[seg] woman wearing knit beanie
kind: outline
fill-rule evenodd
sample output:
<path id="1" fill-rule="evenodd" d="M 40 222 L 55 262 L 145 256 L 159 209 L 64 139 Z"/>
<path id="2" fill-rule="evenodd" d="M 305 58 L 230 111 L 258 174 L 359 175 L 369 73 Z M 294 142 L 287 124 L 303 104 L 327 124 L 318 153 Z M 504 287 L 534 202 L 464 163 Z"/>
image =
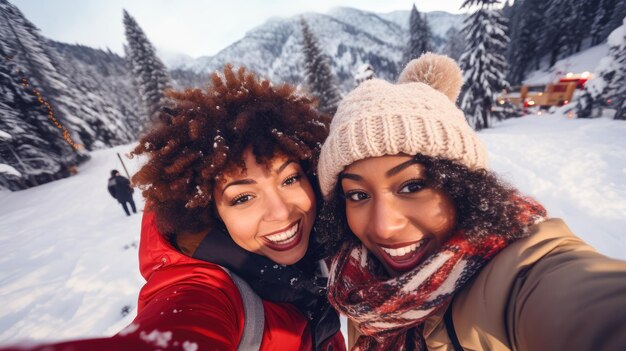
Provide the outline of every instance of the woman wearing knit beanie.
<path id="1" fill-rule="evenodd" d="M 400 76 L 398 85 L 379 80 L 366 81 L 344 98 L 331 124 L 329 136 L 322 148 L 318 169 L 321 188 L 328 205 L 322 216 L 339 215 L 338 226 L 330 226 L 322 233 L 329 245 L 337 248 L 329 278 L 329 300 L 358 330 L 349 343 L 356 350 L 626 350 L 626 262 L 610 259 L 598 253 L 570 231 L 562 220 L 549 218 L 541 205 L 500 180 L 488 169 L 486 149 L 455 104 L 462 82 L 461 71 L 454 61 L 444 56 L 426 54 L 408 64 Z"/>

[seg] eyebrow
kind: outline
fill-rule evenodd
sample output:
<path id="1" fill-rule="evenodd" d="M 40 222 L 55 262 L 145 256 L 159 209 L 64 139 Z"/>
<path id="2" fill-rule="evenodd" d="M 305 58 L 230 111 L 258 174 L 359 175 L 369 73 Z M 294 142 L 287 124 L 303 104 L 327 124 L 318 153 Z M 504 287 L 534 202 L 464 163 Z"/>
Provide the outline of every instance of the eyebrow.
<path id="1" fill-rule="evenodd" d="M 276 171 L 276 173 L 281 173 L 289 164 L 297 162 L 291 159 L 283 163 Z"/>
<path id="2" fill-rule="evenodd" d="M 228 187 L 238 185 L 242 185 L 257 184 L 257 182 L 253 179 L 247 178 L 245 179 L 241 179 L 230 182 L 224 187 L 221 193 L 223 195 L 225 191 Z M 290 164 L 296 162 L 293 160 L 286 160 L 281 166 L 277 168 L 276 173 L 280 173 Z"/>
<path id="3" fill-rule="evenodd" d="M 386 177 L 390 177 L 395 175 L 410 166 L 419 163 L 416 159 L 410 159 L 388 170 L 385 174 Z M 340 173 L 338 180 L 340 182 L 344 179 L 348 179 L 358 181 L 362 181 L 363 177 L 359 175 L 351 173 Z"/>
<path id="4" fill-rule="evenodd" d="M 418 162 L 418 161 L 412 158 L 412 159 L 406 161 L 388 170 L 385 174 L 388 177 L 395 175 L 411 165 L 419 163 Z"/>
<path id="5" fill-rule="evenodd" d="M 349 179 L 357 181 L 359 181 L 363 180 L 363 177 L 360 176 L 355 174 L 349 173 L 343 173 L 343 172 L 339 174 L 338 181 L 340 182 L 344 179 Z"/>

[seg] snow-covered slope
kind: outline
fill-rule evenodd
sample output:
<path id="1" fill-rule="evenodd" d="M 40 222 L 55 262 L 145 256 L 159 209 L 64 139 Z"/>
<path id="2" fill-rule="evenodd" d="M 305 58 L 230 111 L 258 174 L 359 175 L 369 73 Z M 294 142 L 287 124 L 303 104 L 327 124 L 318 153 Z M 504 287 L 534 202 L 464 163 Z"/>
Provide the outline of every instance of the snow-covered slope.
<path id="1" fill-rule="evenodd" d="M 0 345 L 21 339 L 50 340 L 114 334 L 131 321 L 136 308 L 136 300 L 143 281 L 138 272 L 136 247 L 140 228 L 140 215 L 126 217 L 119 205 L 107 194 L 106 181 L 110 168 L 121 169 L 115 152 L 127 153 L 131 145 L 91 152 L 92 160 L 80 167 L 76 176 L 18 192 L 0 192 L 0 299 Z M 626 130 L 626 122 L 607 119 L 570 119 L 557 115 L 543 115 L 510 119 L 478 134 L 489 148 L 490 167 L 523 191 L 538 198 L 547 208 L 551 216 L 562 217 L 578 235 L 609 256 L 626 259 Z M 138 160 L 125 161 L 131 173 L 138 168 Z M 136 192 L 135 197 L 140 209 L 144 207 Z M 123 318 L 122 311 L 129 305 L 129 314 Z"/>
<path id="2" fill-rule="evenodd" d="M 488 147 L 490 167 L 527 194 L 533 195 L 545 205 L 550 216 L 564 218 L 573 231 L 604 254 L 621 259 L 626 259 L 626 158 L 626 123 L 606 118 L 590 119 L 572 119 L 556 114 L 543 114 L 511 119 L 478 134 Z"/>
<path id="3" fill-rule="evenodd" d="M 131 149 L 129 145 L 91 152 L 92 159 L 80 167 L 76 176 L 18 192 L 0 191 L 0 302 L 0 343 L 5 344 L 10 340 L 24 339 L 53 340 L 84 336 L 112 334 L 130 322 L 137 300 L 138 292 L 143 282 L 138 270 L 137 249 L 140 229 L 141 213 L 127 218 L 120 205 L 107 192 L 107 181 L 110 169 L 117 169 L 124 173 L 115 152 L 126 153 Z M 137 160 L 124 160 L 130 173 L 138 169 Z M 135 198 L 138 210 L 143 208 L 143 203 L 136 191 Z M 122 313 L 126 305 L 131 315 L 124 319 Z"/>

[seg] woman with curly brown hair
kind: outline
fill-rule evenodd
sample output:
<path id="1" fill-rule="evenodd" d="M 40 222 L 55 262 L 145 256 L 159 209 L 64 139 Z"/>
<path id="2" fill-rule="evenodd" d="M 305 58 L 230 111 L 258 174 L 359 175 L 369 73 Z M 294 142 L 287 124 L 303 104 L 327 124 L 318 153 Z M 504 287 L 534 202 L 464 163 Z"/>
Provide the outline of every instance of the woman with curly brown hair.
<path id="1" fill-rule="evenodd" d="M 273 86 L 269 81 L 260 79 L 242 69 L 235 71 L 228 65 L 221 76 L 213 73 L 212 82 L 205 91 L 197 89 L 169 93 L 170 104 L 161 111 L 157 125 L 143 136 L 131 155 L 146 156 L 148 161 L 131 179 L 142 190 L 146 200 L 139 251 L 141 273 L 147 281 L 140 293 L 137 315 L 133 323 L 112 338 L 77 341 L 39 347 L 39 349 L 106 350 L 346 350 L 337 315 L 326 299 L 326 279 L 321 274 L 321 250 L 315 239 L 313 229 L 316 220 L 318 187 L 314 172 L 321 144 L 327 135 L 328 117 L 318 114 L 311 99 L 296 93 L 290 85 Z"/>
<path id="2" fill-rule="evenodd" d="M 570 231 L 561 219 L 550 219 L 541 205 L 500 181 L 487 167 L 487 151 L 454 103 L 463 81 L 461 72 L 454 61 L 444 56 L 426 54 L 407 65 L 396 85 L 375 79 L 365 82 L 345 97 L 332 121 L 329 136 L 321 150 L 318 173 L 323 194 L 329 201 L 322 217 L 339 214 L 337 221 L 318 234 L 331 246 L 339 247 L 331 266 L 328 295 L 332 305 L 350 318 L 349 344 L 358 350 L 626 350 L 626 262 L 610 259 L 598 253 Z"/>

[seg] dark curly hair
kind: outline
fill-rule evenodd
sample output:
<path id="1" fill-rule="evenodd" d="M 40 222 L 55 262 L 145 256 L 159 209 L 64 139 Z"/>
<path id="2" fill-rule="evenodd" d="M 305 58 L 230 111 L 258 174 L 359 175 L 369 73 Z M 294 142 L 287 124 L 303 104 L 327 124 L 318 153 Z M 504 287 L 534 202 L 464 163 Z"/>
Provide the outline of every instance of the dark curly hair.
<path id="1" fill-rule="evenodd" d="M 518 219 L 520 209 L 512 199 L 517 196 L 522 197 L 518 190 L 502 181 L 494 173 L 484 169 L 472 170 L 457 162 L 447 159 L 427 156 L 419 154 L 413 157 L 425 168 L 427 185 L 432 188 L 440 190 L 449 196 L 454 205 L 457 212 L 457 221 L 455 229 L 465 229 L 469 238 L 477 238 L 490 234 L 496 234 L 508 240 L 513 240 L 522 236 L 526 228 Z M 338 182 L 330 200 L 324 203 L 319 215 L 318 238 L 324 245 L 326 249 L 325 255 L 333 255 L 346 240 L 354 242 L 358 240 L 348 227 L 345 212 L 345 200 L 342 195 L 341 184 Z"/>
<path id="2" fill-rule="evenodd" d="M 273 86 L 269 81 L 259 78 L 242 68 L 236 71 L 228 64 L 221 74 L 215 73 L 211 75 L 211 82 L 206 90 L 188 89 L 182 92 L 167 92 L 169 101 L 159 114 L 155 126 L 140 138 L 139 144 L 130 154 L 131 159 L 134 155 L 148 155 L 148 161 L 132 178 L 132 183 L 140 188 L 149 208 L 156 213 L 157 227 L 172 242 L 176 233 L 194 233 L 209 230 L 214 222 L 212 193 L 219 176 L 235 165 L 245 169 L 243 157 L 244 151 L 250 146 L 258 163 L 269 167 L 271 159 L 278 152 L 299 161 L 308 177 L 312 180 L 321 145 L 328 133 L 329 117 L 318 113 L 311 98 L 296 93 L 295 88 L 287 84 Z"/>

